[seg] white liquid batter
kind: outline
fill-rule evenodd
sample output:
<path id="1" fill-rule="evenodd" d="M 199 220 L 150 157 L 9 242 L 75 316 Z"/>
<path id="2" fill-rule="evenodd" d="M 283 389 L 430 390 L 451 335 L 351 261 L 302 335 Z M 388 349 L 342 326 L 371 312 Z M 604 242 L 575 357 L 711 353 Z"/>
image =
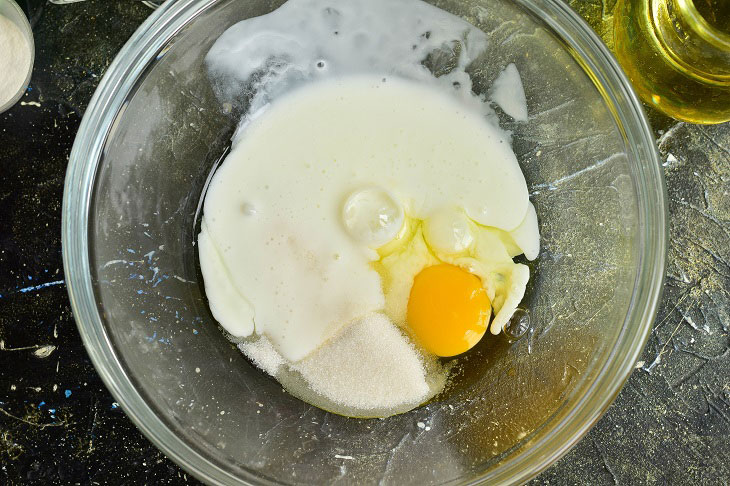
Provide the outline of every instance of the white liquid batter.
<path id="1" fill-rule="evenodd" d="M 353 320 L 384 308 L 380 279 L 368 262 L 378 259 L 375 252 L 353 240 L 343 229 L 341 214 L 344 200 L 356 189 L 371 186 L 383 187 L 405 203 L 406 214 L 424 220 L 440 208 L 458 205 L 476 222 L 509 231 L 520 225 L 528 211 L 527 187 L 513 152 L 501 134 L 478 114 L 433 88 L 402 80 L 377 77 L 356 77 L 313 84 L 281 98 L 249 124 L 213 180 L 205 200 L 203 229 L 200 239 L 200 255 L 211 306 L 218 321 L 235 336 L 266 334 L 285 358 L 294 361 L 303 358 Z"/>
<path id="2" fill-rule="evenodd" d="M 487 39 L 483 32 L 460 18 L 419 0 L 290 0 L 269 14 L 239 22 L 222 34 L 206 56 L 206 62 L 220 102 L 240 106 L 246 99 L 248 114 L 254 114 L 269 102 L 295 87 L 317 80 L 352 74 L 379 74 L 396 76 L 438 86 L 484 114 L 493 113 L 488 105 L 472 94 L 472 81 L 467 71 L 487 50 Z"/>
<path id="3" fill-rule="evenodd" d="M 447 373 L 395 325 L 404 326 L 405 307 L 414 276 L 425 266 L 446 262 L 480 277 L 494 307 L 493 333 L 498 333 L 523 296 L 530 270 L 511 261 L 519 252 L 535 259 L 540 246 L 535 211 L 529 203 L 526 184 L 506 135 L 491 122 L 493 112 L 484 98 L 472 94 L 469 66 L 487 52 L 486 35 L 459 18 L 417 0 L 291 0 L 270 14 L 241 22 L 224 32 L 205 58 L 219 101 L 245 111 L 230 154 L 212 179 L 205 201 L 198 253 L 212 315 L 233 337 L 246 339 L 239 348 L 296 395 L 323 408 L 354 416 L 383 416 L 411 409 L 441 391 Z M 506 110 L 510 92 L 511 78 L 501 78 L 496 94 L 500 105 L 516 119 L 526 118 L 526 109 Z"/>

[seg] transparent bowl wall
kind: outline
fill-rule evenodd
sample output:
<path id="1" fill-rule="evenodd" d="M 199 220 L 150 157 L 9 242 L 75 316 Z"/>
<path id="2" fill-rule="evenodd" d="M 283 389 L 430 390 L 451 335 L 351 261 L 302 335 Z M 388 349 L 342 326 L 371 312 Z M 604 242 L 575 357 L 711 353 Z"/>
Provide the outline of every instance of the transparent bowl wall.
<path id="1" fill-rule="evenodd" d="M 342 483 L 430 484 L 475 482 L 518 483 L 532 477 L 567 451 L 590 427 L 615 397 L 643 347 L 656 306 L 664 265 L 665 218 L 663 186 L 651 134 L 640 107 L 618 67 L 586 25 L 561 2 L 548 0 L 435 1 L 485 31 L 491 42 L 491 55 L 472 70 L 476 91 L 485 91 L 507 63 L 516 62 L 526 89 L 530 120 L 519 125 L 502 116 L 503 128 L 513 131 L 513 146 L 525 175 L 540 222 L 542 247 L 524 303 L 530 312 L 535 332 L 512 346 L 490 335 L 466 362 L 451 394 L 410 412 L 381 420 L 350 419 L 325 412 L 286 394 L 278 383 L 252 366 L 224 337 L 207 309 L 194 245 L 202 190 L 228 144 L 238 118 L 226 113 L 213 96 L 202 61 L 215 39 L 234 22 L 274 10 L 278 2 L 182 0 L 165 4 L 138 30 L 113 63 L 89 106 L 71 156 L 64 202 L 64 257 L 70 293 L 79 328 L 98 371 L 126 412 L 155 444 L 194 475 L 211 483 Z"/>

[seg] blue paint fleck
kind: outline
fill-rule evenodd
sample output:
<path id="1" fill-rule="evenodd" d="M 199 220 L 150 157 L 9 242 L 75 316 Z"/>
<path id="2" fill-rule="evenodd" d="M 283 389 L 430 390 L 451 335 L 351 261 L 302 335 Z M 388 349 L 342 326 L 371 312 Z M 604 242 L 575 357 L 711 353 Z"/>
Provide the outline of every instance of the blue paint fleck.
<path id="1" fill-rule="evenodd" d="M 151 337 L 146 337 L 146 339 L 148 342 L 152 342 L 156 339 L 157 335 L 157 334 L 156 330 Z"/>
<path id="2" fill-rule="evenodd" d="M 59 280 L 57 281 L 49 282 L 42 284 L 27 287 L 18 289 L 16 291 L 21 293 L 25 293 L 44 288 L 52 286 L 61 285 L 65 283 L 64 280 Z"/>
<path id="3" fill-rule="evenodd" d="M 112 409 L 117 409 L 119 407 L 118 403 L 114 402 L 113 402 L 111 406 Z"/>
<path id="4" fill-rule="evenodd" d="M 197 335 L 199 333 L 198 330 L 194 329 L 193 330 L 193 334 Z"/>
<path id="5" fill-rule="evenodd" d="M 143 316 L 146 312 L 145 310 L 141 310 L 140 312 Z"/>
<path id="6" fill-rule="evenodd" d="M 136 253 L 133 249 L 129 248 L 127 248 L 127 252 L 130 253 L 134 254 L 135 253 Z"/>
<path id="7" fill-rule="evenodd" d="M 45 401 L 41 401 L 38 405 L 38 409 L 42 408 L 46 403 Z"/>
<path id="8" fill-rule="evenodd" d="M 30 275 L 28 275 L 28 279 L 32 281 L 33 279 L 34 278 Z"/>
<path id="9" fill-rule="evenodd" d="M 151 322 L 152 321 L 157 322 L 158 320 L 158 319 L 154 317 L 151 317 L 149 318 Z"/>
<path id="10" fill-rule="evenodd" d="M 66 390 L 65 391 L 65 397 L 68 398 L 72 395 L 72 391 L 68 389 Z"/>
<path id="11" fill-rule="evenodd" d="M 55 414 L 56 413 L 56 409 L 54 408 L 50 408 L 49 411 L 51 414 Z"/>
<path id="12" fill-rule="evenodd" d="M 138 291 L 137 289 L 137 294 L 143 294 L 143 290 L 139 289 Z"/>

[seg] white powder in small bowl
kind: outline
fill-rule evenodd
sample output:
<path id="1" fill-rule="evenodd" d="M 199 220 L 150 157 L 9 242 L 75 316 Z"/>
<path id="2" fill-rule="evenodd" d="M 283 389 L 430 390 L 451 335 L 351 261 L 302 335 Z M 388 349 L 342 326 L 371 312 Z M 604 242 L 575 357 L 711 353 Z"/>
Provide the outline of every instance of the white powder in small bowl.
<path id="1" fill-rule="evenodd" d="M 0 15 L 0 108 L 7 103 L 23 88 L 31 65 L 32 53 L 30 44 L 20 28 L 8 18 Z"/>

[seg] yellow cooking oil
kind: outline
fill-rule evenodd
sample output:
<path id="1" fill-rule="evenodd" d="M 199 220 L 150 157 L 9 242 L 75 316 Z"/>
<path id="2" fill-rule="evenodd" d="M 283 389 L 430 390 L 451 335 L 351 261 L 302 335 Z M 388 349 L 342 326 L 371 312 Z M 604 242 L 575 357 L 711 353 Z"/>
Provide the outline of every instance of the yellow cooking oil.
<path id="1" fill-rule="evenodd" d="M 649 105 L 671 117 L 694 123 L 709 124 L 730 121 L 730 0 L 619 0 L 614 13 L 614 51 L 620 63 L 640 97 Z"/>
<path id="2" fill-rule="evenodd" d="M 698 12 L 707 23 L 714 28 L 722 32 L 730 33 L 730 2 L 727 0 L 695 0 L 693 3 Z"/>

